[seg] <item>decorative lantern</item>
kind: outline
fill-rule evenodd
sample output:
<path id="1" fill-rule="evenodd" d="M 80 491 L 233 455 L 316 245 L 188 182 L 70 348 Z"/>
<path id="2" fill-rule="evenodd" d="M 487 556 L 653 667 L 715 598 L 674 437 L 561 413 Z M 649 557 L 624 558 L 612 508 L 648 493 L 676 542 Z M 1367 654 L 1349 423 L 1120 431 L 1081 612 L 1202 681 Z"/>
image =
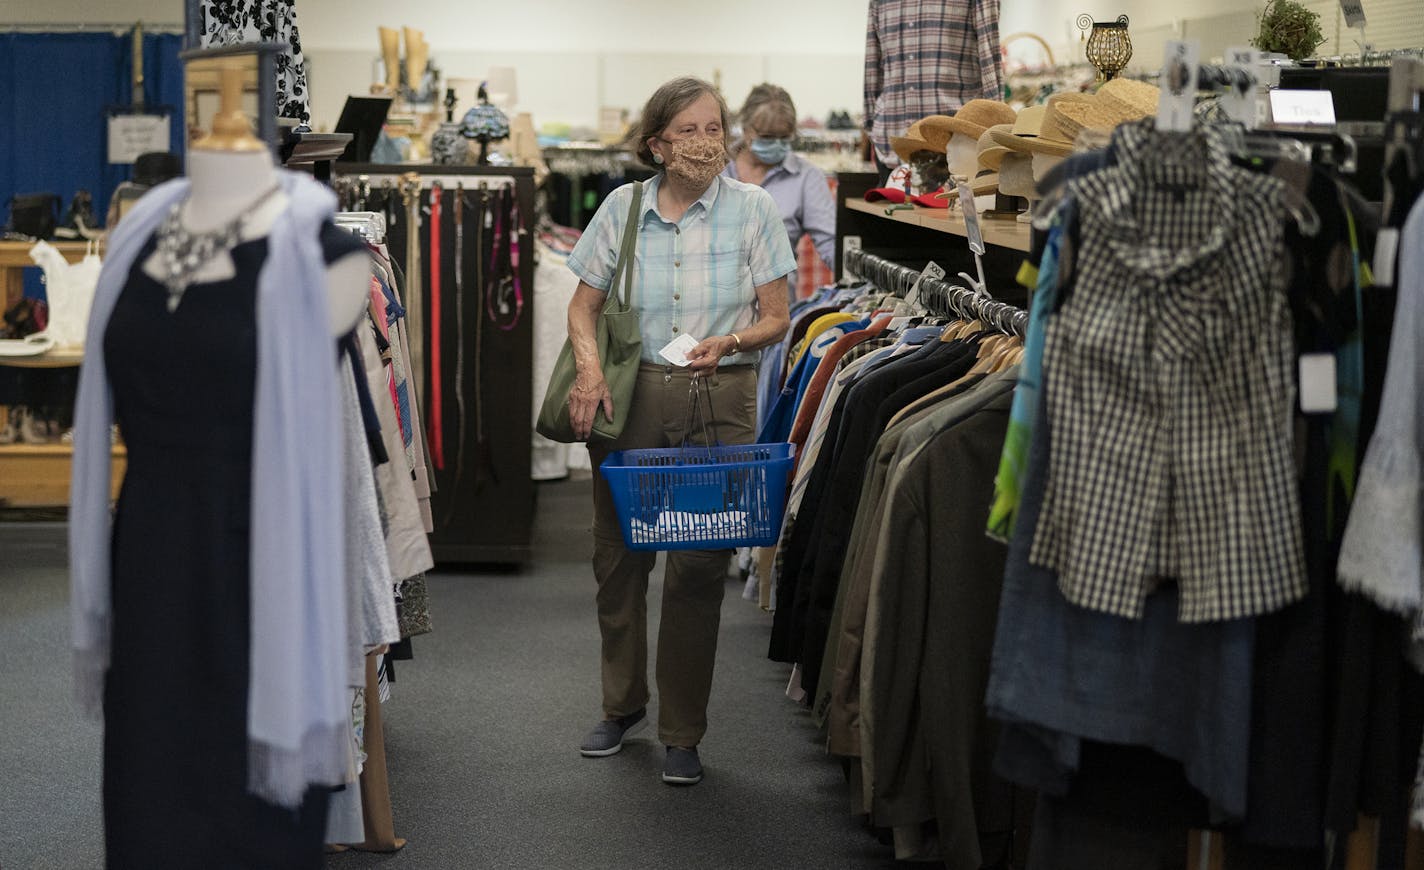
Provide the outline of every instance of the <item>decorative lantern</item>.
<path id="1" fill-rule="evenodd" d="M 482 84 L 478 92 L 478 103 L 465 114 L 462 124 L 462 134 L 468 139 L 480 141 L 479 165 L 488 165 L 488 146 L 490 142 L 507 138 L 510 132 L 508 117 L 497 107 L 491 104 L 488 97 L 486 86 Z"/>
<path id="2" fill-rule="evenodd" d="M 1115 21 L 1105 22 L 1095 21 L 1089 14 L 1082 14 L 1077 20 L 1078 27 L 1086 34 L 1086 58 L 1099 72 L 1098 81 L 1104 82 L 1112 79 L 1126 66 L 1132 55 L 1132 47 L 1128 29 L 1129 18 L 1126 14 L 1120 15 Z"/>

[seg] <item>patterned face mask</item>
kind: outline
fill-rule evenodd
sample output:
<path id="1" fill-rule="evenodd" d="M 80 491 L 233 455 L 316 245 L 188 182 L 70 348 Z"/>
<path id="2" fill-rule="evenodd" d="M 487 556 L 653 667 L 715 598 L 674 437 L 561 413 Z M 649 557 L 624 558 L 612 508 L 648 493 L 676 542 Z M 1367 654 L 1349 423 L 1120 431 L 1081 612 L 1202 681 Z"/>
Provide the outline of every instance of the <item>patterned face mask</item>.
<path id="1" fill-rule="evenodd" d="M 667 172 L 678 176 L 690 186 L 705 189 L 725 167 L 728 161 L 724 145 L 720 138 L 698 136 L 674 142 L 665 142 L 670 146 L 671 156 L 666 160 Z"/>

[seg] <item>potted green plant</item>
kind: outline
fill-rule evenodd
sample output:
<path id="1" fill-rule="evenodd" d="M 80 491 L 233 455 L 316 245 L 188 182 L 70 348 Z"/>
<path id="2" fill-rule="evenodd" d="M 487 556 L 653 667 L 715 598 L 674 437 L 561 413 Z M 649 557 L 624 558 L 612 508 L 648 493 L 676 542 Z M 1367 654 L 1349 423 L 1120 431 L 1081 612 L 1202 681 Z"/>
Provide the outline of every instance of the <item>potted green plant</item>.
<path id="1" fill-rule="evenodd" d="M 1259 31 L 1252 41 L 1253 45 L 1265 52 L 1279 52 L 1298 62 L 1310 56 L 1325 40 L 1321 30 L 1319 14 L 1309 9 L 1296 0 L 1270 0 L 1258 15 Z"/>

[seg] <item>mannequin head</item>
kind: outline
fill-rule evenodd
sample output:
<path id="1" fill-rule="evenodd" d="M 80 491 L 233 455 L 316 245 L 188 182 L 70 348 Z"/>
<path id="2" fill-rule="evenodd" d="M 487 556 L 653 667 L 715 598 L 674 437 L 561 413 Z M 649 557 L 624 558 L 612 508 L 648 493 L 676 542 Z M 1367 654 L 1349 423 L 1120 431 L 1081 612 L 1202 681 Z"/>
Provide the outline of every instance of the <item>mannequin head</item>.
<path id="1" fill-rule="evenodd" d="M 956 177 L 967 178 L 973 178 L 978 172 L 978 143 L 977 138 L 955 131 L 948 144 L 946 150 L 949 172 Z"/>
<path id="2" fill-rule="evenodd" d="M 1016 152 L 1004 156 L 1000 168 L 999 190 L 1006 195 L 1033 199 L 1037 196 L 1034 184 L 1035 174 L 1032 169 L 1034 158 L 1027 154 Z"/>
<path id="3" fill-rule="evenodd" d="M 1032 155 L 1032 177 L 1034 181 L 1041 181 L 1046 174 L 1063 162 L 1066 158 L 1055 155 L 1036 153 Z"/>

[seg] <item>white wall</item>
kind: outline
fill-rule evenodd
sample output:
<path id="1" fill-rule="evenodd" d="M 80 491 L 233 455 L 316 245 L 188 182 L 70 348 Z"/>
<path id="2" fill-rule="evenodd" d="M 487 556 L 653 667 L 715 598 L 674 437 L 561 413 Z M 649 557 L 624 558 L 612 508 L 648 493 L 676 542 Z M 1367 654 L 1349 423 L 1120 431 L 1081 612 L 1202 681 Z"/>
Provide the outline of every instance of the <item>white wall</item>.
<path id="1" fill-rule="evenodd" d="M 658 83 L 686 73 L 718 80 L 734 108 L 754 83 L 771 80 L 788 88 L 802 113 L 823 117 L 833 109 L 855 110 L 860 104 L 866 1 L 858 0 L 723 0 L 717 3 L 659 0 L 531 0 L 499 3 L 410 0 L 399 7 L 342 0 L 298 0 L 299 23 L 311 69 L 314 123 L 332 125 L 348 93 L 365 93 L 373 79 L 380 26 L 409 26 L 424 30 L 434 59 L 446 77 L 482 78 L 492 65 L 512 66 L 517 70 L 520 110 L 533 112 L 536 125 L 553 121 L 594 126 L 601 106 L 638 110 Z"/>
<path id="2" fill-rule="evenodd" d="M 1001 33 L 1006 36 L 1018 31 L 1032 31 L 1042 36 L 1052 45 L 1057 62 L 1082 62 L 1084 57 L 1075 18 L 1085 12 L 1106 21 L 1126 12 L 1135 49 L 1130 69 L 1153 70 L 1160 66 L 1164 42 L 1169 39 L 1190 38 L 1201 40 L 1203 60 L 1222 56 L 1228 45 L 1246 45 L 1257 31 L 1256 16 L 1266 0 L 1196 0 L 1188 6 L 1154 0 L 1116 0 L 1112 2 L 1073 0 L 1001 0 Z M 1420 0 L 1362 0 L 1371 25 L 1367 30 L 1368 39 L 1378 49 L 1424 46 L 1424 12 Z M 1337 0 L 1303 0 L 1308 7 L 1319 13 L 1326 42 L 1318 51 L 1324 55 L 1358 52 L 1357 33 L 1343 26 Z M 1024 57 L 1036 57 L 1036 49 L 1025 48 Z"/>
<path id="3" fill-rule="evenodd" d="M 0 0 L 0 28 L 10 25 L 25 25 L 34 23 L 81 24 L 93 22 L 117 23 L 143 21 L 159 24 L 182 25 L 184 12 L 182 0 L 56 0 Z"/>

